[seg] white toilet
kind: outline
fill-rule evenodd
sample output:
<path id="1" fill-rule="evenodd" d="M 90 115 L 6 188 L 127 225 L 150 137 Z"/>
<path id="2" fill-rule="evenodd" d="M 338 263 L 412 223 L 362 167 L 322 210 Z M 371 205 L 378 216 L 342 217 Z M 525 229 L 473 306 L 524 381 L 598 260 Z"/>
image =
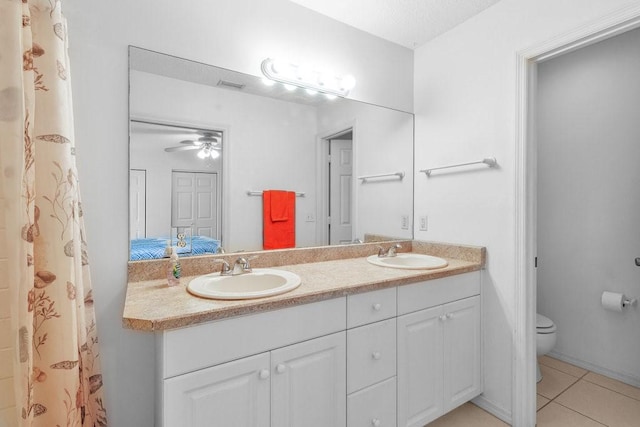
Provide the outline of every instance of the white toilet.
<path id="1" fill-rule="evenodd" d="M 556 325 L 548 318 L 540 314 L 537 314 L 536 329 L 537 335 L 536 333 L 537 356 L 541 356 L 547 354 L 554 348 L 557 339 L 556 330 Z M 537 382 L 542 381 L 542 376 L 539 364 L 537 363 Z"/>

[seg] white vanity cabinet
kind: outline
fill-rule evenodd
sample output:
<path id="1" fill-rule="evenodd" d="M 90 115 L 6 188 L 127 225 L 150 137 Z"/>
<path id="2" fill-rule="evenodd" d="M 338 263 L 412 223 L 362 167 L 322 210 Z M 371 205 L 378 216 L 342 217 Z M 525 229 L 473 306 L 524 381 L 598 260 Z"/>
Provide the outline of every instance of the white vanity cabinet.
<path id="1" fill-rule="evenodd" d="M 157 332 L 158 378 L 156 427 L 202 427 L 206 426 L 243 427 L 389 427 L 422 426 L 481 393 L 480 352 L 480 272 L 472 272 L 413 284 L 387 288 L 301 305 Z"/>
<path id="2" fill-rule="evenodd" d="M 327 426 L 346 427 L 346 314 L 345 297 L 199 325 L 191 327 L 161 332 L 157 337 L 160 377 L 156 425 L 166 427 L 202 427 L 207 426 L 268 427 Z"/>
<path id="3" fill-rule="evenodd" d="M 398 331 L 397 348 L 398 370 L 398 427 L 421 427 L 481 393 L 482 389 L 481 379 L 480 318 L 480 286 L 479 273 L 464 274 L 398 288 L 399 316 L 397 320 Z"/>

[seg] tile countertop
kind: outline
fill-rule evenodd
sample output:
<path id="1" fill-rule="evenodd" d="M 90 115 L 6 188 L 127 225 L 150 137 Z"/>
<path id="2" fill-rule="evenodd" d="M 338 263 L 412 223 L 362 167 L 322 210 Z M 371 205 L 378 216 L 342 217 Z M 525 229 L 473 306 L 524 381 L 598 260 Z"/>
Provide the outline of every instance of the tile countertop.
<path id="1" fill-rule="evenodd" d="M 449 263 L 447 267 L 431 270 L 407 270 L 375 266 L 366 261 L 365 257 L 286 265 L 270 267 L 294 272 L 301 277 L 302 283 L 298 288 L 287 293 L 270 297 L 244 300 L 219 300 L 200 298 L 189 293 L 186 289 L 186 285 L 197 276 L 182 277 L 180 286 L 168 287 L 165 279 L 145 280 L 128 283 L 123 318 L 123 327 L 131 329 L 146 331 L 167 330 L 230 317 L 255 313 L 390 287 L 402 285 L 479 270 L 485 265 L 485 248 L 413 242 L 413 252 L 444 257 Z M 467 255 L 459 259 L 448 256 L 458 253 L 460 248 Z"/>

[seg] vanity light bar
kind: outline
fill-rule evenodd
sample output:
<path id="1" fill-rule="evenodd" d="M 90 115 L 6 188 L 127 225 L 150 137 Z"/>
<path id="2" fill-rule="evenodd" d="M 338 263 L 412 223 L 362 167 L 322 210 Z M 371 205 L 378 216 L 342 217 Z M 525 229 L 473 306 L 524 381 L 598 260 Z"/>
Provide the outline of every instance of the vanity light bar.
<path id="1" fill-rule="evenodd" d="M 346 97 L 354 86 L 356 82 L 354 77 L 350 75 L 339 77 L 328 73 L 324 73 L 301 66 L 268 58 L 262 62 L 261 67 L 262 72 L 267 78 L 284 84 L 307 89 L 307 91 L 315 91 L 329 95 L 334 95 L 342 97 Z"/>

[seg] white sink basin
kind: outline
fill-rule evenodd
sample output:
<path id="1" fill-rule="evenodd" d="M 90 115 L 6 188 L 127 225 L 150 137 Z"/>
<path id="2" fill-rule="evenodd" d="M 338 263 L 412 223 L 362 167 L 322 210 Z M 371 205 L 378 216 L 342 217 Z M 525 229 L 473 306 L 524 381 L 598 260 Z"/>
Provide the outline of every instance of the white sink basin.
<path id="1" fill-rule="evenodd" d="M 379 266 L 402 269 L 436 269 L 445 267 L 449 264 L 446 260 L 438 257 L 428 255 L 412 253 L 400 253 L 393 257 L 378 257 L 378 255 L 368 256 L 367 261 L 372 264 Z"/>
<path id="2" fill-rule="evenodd" d="M 188 284 L 187 288 L 190 293 L 204 298 L 232 300 L 258 298 L 276 295 L 288 292 L 298 287 L 301 283 L 300 277 L 296 274 L 291 272 L 280 270 L 264 268 L 255 268 L 252 273 L 248 273 L 232 276 L 222 276 L 218 273 L 213 273 L 195 278 Z"/>

